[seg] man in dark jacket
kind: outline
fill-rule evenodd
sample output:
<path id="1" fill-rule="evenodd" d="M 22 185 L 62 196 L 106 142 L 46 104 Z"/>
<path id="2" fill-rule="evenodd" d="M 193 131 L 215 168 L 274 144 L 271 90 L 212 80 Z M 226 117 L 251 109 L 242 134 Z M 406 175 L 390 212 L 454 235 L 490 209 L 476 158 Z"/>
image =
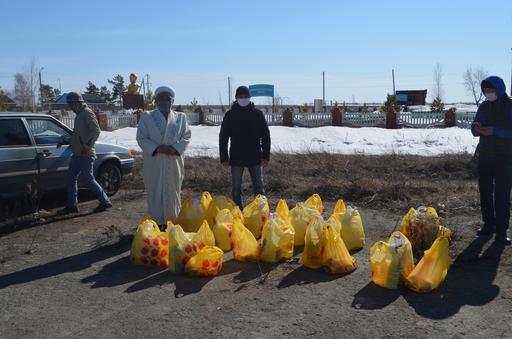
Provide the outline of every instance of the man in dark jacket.
<path id="1" fill-rule="evenodd" d="M 490 235 L 496 232 L 496 242 L 506 245 L 510 245 L 510 240 L 507 235 L 507 230 L 509 226 L 510 210 L 510 197 L 512 185 L 512 98 L 508 97 L 506 93 L 505 85 L 502 79 L 496 76 L 491 76 L 482 81 L 481 87 L 486 99 L 479 107 L 472 126 L 472 134 L 480 137 L 479 150 L 479 162 L 478 166 L 480 195 L 482 218 L 485 225 L 478 231 L 478 235 Z"/>
<path id="2" fill-rule="evenodd" d="M 67 181 L 68 197 L 66 207 L 58 212 L 61 214 L 78 213 L 77 202 L 77 184 L 78 176 L 81 174 L 85 180 L 86 185 L 94 192 L 100 203 L 94 212 L 102 212 L 112 207 L 110 200 L 102 188 L 95 179 L 93 173 L 93 164 L 96 157 L 95 148 L 95 144 L 100 134 L 100 129 L 95 115 L 91 109 L 86 105 L 81 95 L 75 92 L 71 92 L 67 94 L 67 102 L 69 107 L 76 115 L 74 122 L 74 126 L 73 133 L 69 142 L 73 155 L 71 159 L 67 175 Z M 65 142 L 61 142 L 57 146 L 58 149 Z"/>
<path id="3" fill-rule="evenodd" d="M 237 87 L 235 96 L 236 100 L 229 111 L 225 115 L 223 120 L 219 137 L 220 162 L 226 167 L 231 166 L 232 180 L 232 197 L 235 202 L 242 210 L 243 206 L 242 193 L 242 182 L 244 169 L 248 168 L 251 176 L 254 194 L 265 194 L 263 180 L 262 168 L 268 164 L 270 155 L 270 147 L 271 143 L 269 130 L 263 113 L 255 108 L 254 104 L 250 100 L 250 93 L 248 87 L 244 86 Z M 228 141 L 230 138 L 230 143 L 229 156 L 228 153 Z"/>

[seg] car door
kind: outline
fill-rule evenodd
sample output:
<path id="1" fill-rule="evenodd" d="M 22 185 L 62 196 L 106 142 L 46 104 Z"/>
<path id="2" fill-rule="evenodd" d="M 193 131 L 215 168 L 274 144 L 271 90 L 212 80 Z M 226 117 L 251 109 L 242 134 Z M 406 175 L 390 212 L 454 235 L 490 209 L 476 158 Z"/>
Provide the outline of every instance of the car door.
<path id="1" fill-rule="evenodd" d="M 33 197 L 37 197 L 38 187 L 38 164 L 37 153 L 28 133 L 21 117 L 0 117 L 0 197 L 7 198 L 28 194 Z"/>
<path id="2" fill-rule="evenodd" d="M 41 188 L 44 190 L 50 190 L 66 188 L 66 176 L 69 166 L 72 153 L 68 145 L 57 148 L 59 142 L 70 138 L 71 132 L 64 127 L 51 117 L 27 117 L 26 120 L 28 128 L 31 133 L 34 140 L 40 163 L 39 175 L 41 180 Z"/>

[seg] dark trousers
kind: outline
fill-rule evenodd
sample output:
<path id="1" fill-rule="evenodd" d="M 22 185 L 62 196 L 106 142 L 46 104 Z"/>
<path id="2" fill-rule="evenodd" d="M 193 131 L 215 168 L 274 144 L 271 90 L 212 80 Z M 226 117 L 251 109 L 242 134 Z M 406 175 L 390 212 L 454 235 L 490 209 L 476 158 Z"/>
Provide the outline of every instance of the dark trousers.
<path id="1" fill-rule="evenodd" d="M 480 198 L 482 217 L 485 227 L 495 228 L 497 235 L 505 235 L 509 226 L 510 210 L 510 197 L 512 185 L 512 160 L 480 156 L 478 165 Z"/>
<path id="2" fill-rule="evenodd" d="M 233 166 L 231 167 L 232 181 L 232 198 L 235 203 L 243 210 L 242 186 L 243 180 L 243 175 L 245 167 Z M 255 195 L 262 194 L 260 195 L 265 195 L 263 180 L 263 171 L 260 165 L 248 167 L 252 182 L 253 187 L 253 191 Z"/>

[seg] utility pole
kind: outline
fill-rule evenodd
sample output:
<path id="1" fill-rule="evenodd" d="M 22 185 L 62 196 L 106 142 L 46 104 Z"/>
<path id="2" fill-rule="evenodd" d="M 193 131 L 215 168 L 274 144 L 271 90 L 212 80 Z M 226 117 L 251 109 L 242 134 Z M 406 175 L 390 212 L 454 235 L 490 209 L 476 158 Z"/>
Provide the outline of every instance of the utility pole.
<path id="1" fill-rule="evenodd" d="M 323 72 L 323 107 L 325 113 L 326 110 L 325 95 L 325 72 Z"/>
<path id="2" fill-rule="evenodd" d="M 512 97 L 512 67 L 511 69 L 511 86 L 510 91 Z M 512 49 L 511 47 L 511 51 L 512 53 Z M 512 61 L 511 63 L 512 66 Z M 510 59 L 512 60 L 512 58 Z"/>
<path id="3" fill-rule="evenodd" d="M 392 73 L 393 89 L 393 95 L 396 96 L 395 81 L 394 69 L 392 69 Z"/>
<path id="4" fill-rule="evenodd" d="M 58 81 L 59 85 L 59 90 L 61 93 L 62 94 L 61 84 L 61 80 L 59 77 Z"/>
<path id="5" fill-rule="evenodd" d="M 44 100 L 42 84 L 41 74 L 41 70 L 43 69 L 42 67 L 39 71 L 39 81 L 40 89 L 40 93 L 41 99 L 40 97 L 41 105 L 41 110 L 44 110 Z"/>
<path id="6" fill-rule="evenodd" d="M 149 80 L 150 78 L 149 74 L 146 74 L 146 82 L 147 90 L 149 93 L 150 89 L 150 84 Z"/>

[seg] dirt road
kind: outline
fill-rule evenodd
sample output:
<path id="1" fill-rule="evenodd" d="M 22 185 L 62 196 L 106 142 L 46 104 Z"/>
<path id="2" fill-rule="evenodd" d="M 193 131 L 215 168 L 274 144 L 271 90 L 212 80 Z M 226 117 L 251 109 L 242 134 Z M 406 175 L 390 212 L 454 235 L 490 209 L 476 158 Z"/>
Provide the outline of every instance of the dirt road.
<path id="1" fill-rule="evenodd" d="M 445 223 L 456 231 L 451 251 L 454 262 L 441 289 L 435 293 L 417 294 L 403 289 L 396 291 L 382 289 L 370 283 L 369 248 L 377 240 L 386 238 L 400 219 L 400 215 L 389 214 L 384 210 L 361 209 L 367 235 L 367 247 L 354 254 L 360 267 L 351 274 L 343 276 L 330 275 L 322 271 L 303 268 L 298 262 L 302 250 L 298 247 L 294 260 L 276 265 L 235 262 L 230 254 L 226 255 L 221 275 L 213 278 L 193 278 L 154 269 L 133 266 L 129 260 L 129 249 L 137 221 L 144 217 L 145 199 L 143 191 L 124 191 L 114 199 L 115 209 L 102 214 L 89 214 L 96 202 L 81 203 L 81 216 L 72 218 L 50 218 L 46 221 L 0 232 L 0 338 L 36 337 L 193 337 L 197 336 L 259 338 L 320 336 L 327 337 L 469 337 L 510 337 L 512 328 L 512 249 L 496 246 L 491 239 L 475 239 L 474 234 L 478 224 L 478 213 L 447 216 Z M 332 210 L 333 201 L 326 204 L 326 211 Z"/>

